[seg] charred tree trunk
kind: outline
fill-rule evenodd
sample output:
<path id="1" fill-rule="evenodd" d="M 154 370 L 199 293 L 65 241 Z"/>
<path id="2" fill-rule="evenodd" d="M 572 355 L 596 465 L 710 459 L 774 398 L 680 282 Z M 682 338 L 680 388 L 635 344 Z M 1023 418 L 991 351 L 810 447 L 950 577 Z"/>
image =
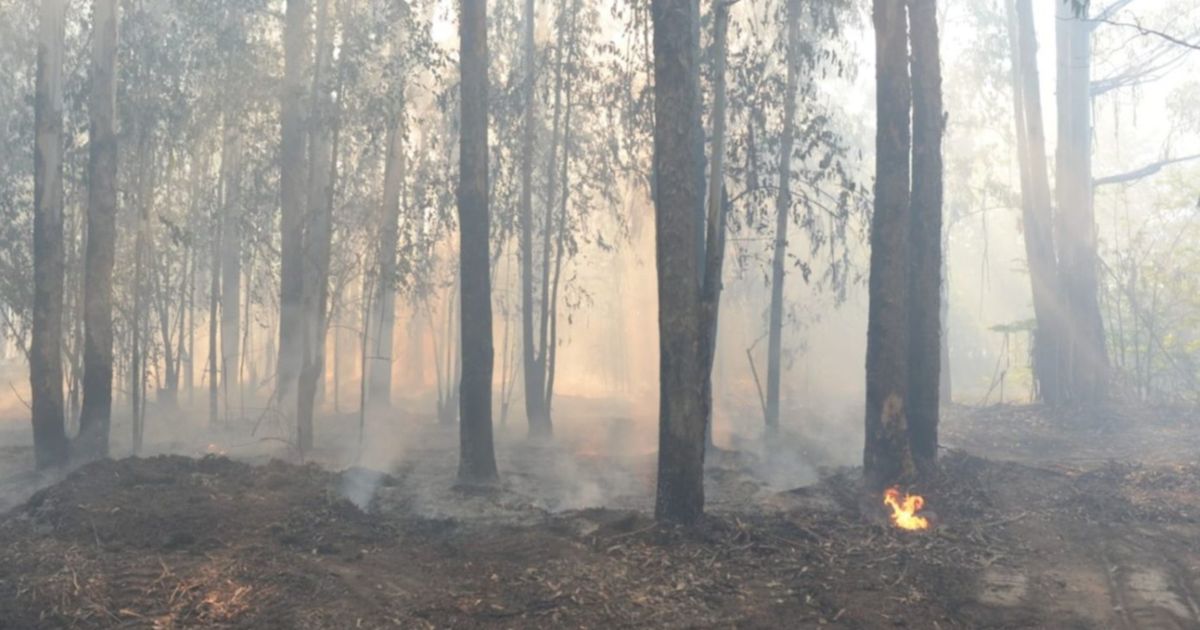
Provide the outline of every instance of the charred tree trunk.
<path id="1" fill-rule="evenodd" d="M 30 351 L 31 404 L 35 465 L 39 469 L 65 465 L 68 460 L 68 444 L 65 431 L 62 356 L 64 285 L 63 194 L 63 56 L 65 29 L 66 0 L 42 0 L 39 16 L 35 107 L 35 207 L 33 235 L 34 295 Z"/>
<path id="2" fill-rule="evenodd" d="M 911 35 L 912 108 L 912 161 L 909 322 L 910 326 L 908 416 L 912 453 L 918 465 L 928 468 L 936 461 L 938 444 L 940 352 L 941 342 L 942 224 L 943 185 L 942 139 L 944 124 L 936 0 L 908 0 Z"/>
<path id="3" fill-rule="evenodd" d="M 92 51 L 89 108 L 89 156 L 88 235 L 86 249 L 84 378 L 79 440 L 80 452 L 85 458 L 102 458 L 108 455 L 112 400 L 113 358 L 112 277 L 115 254 L 116 234 L 115 224 L 117 193 L 116 182 L 118 153 L 115 128 L 116 90 L 116 70 L 118 0 L 93 0 Z"/>
<path id="4" fill-rule="evenodd" d="M 912 100 L 908 68 L 908 54 L 905 3 L 891 0 L 874 0 L 873 15 L 876 45 L 876 101 L 877 115 L 875 205 L 870 234 L 871 248 L 866 376 L 866 397 L 864 479 L 869 489 L 876 490 L 914 474 L 907 419 L 909 328 L 910 168 L 910 131 L 909 122 Z"/>
<path id="5" fill-rule="evenodd" d="M 788 17 L 787 72 L 783 127 L 779 161 L 779 187 L 776 199 L 776 218 L 768 331 L 768 356 L 765 413 L 768 439 L 777 432 L 780 412 L 780 394 L 784 290 L 787 238 L 792 201 L 790 188 L 792 175 L 791 166 L 795 129 L 796 97 L 799 79 L 800 64 L 799 16 L 800 8 L 798 0 L 788 0 Z"/>
<path id="6" fill-rule="evenodd" d="M 371 406 L 381 409 L 390 408 L 393 358 L 393 338 L 395 325 L 396 261 L 403 182 L 406 174 L 406 160 L 403 129 L 398 118 L 389 134 L 389 146 L 386 161 L 382 205 L 382 223 L 376 268 L 378 272 L 377 291 L 372 304 L 372 324 L 375 343 L 372 351 L 368 400 Z"/>
<path id="7" fill-rule="evenodd" d="M 1087 19 L 1087 6 L 1076 8 L 1066 1 L 1059 3 L 1057 24 L 1058 58 L 1058 135 L 1056 165 L 1056 190 L 1058 217 L 1060 287 L 1067 316 L 1063 353 L 1068 392 L 1066 397 L 1069 402 L 1086 404 L 1098 401 L 1107 383 L 1108 359 L 1100 310 L 1097 274 L 1098 263 L 1091 168 L 1091 102 L 1090 83 L 1091 65 L 1090 24 Z"/>
<path id="8" fill-rule="evenodd" d="M 211 218 L 211 239 L 209 257 L 210 271 L 208 334 L 208 419 L 210 428 L 216 427 L 219 417 L 219 338 L 218 334 L 220 319 L 219 311 L 221 292 L 220 282 L 221 280 L 220 265 L 222 222 L 222 213 L 219 208 L 213 210 Z"/>
<path id="9" fill-rule="evenodd" d="M 332 93 L 332 49 L 333 27 L 328 7 L 330 0 L 317 0 L 316 41 L 316 60 L 313 82 L 314 105 L 309 146 L 311 151 L 309 163 L 308 219 L 303 238 L 302 312 L 301 332 L 302 358 L 297 401 L 297 444 L 302 454 L 312 449 L 314 441 L 314 412 L 316 389 L 323 374 L 331 240 L 332 234 L 333 170 L 335 165 L 336 115 Z"/>
<path id="10" fill-rule="evenodd" d="M 492 315 L 489 264 L 488 155 L 488 93 L 487 67 L 488 63 L 486 0 L 461 0 L 460 33 L 461 117 L 459 186 L 457 195 L 460 233 L 461 337 L 460 451 L 459 480 L 465 483 L 490 483 L 498 477 L 494 453 L 491 408 L 493 368 Z"/>
<path id="11" fill-rule="evenodd" d="M 308 154 L 306 126 L 308 116 L 307 106 L 311 84 L 305 82 L 311 62 L 310 37 L 310 0 L 287 0 L 284 33 L 285 54 L 283 88 L 281 96 L 281 172 L 280 176 L 281 212 L 281 272 L 278 355 L 276 363 L 276 402 L 285 410 L 293 396 L 300 363 L 304 257 L 303 246 L 304 218 L 306 213 L 307 159 Z"/>
<path id="12" fill-rule="evenodd" d="M 701 320 L 701 247 L 697 247 L 697 234 L 703 234 L 704 192 L 701 133 L 698 64 L 698 0 L 652 0 L 654 67 L 654 160 L 656 227 L 656 259 L 659 309 L 660 399 L 658 476 L 655 514 L 660 521 L 691 523 L 703 514 L 704 500 L 703 475 L 707 411 L 701 348 L 705 332 Z"/>

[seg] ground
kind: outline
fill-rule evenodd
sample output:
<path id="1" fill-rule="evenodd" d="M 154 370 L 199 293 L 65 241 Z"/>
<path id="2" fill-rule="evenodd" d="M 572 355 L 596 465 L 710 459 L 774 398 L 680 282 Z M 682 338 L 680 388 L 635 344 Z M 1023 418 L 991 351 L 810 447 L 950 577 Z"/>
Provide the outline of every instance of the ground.
<path id="1" fill-rule="evenodd" d="M 592 444 L 512 442 L 500 449 L 504 483 L 489 490 L 453 488 L 453 432 L 427 427 L 385 474 L 366 468 L 341 469 L 244 457 L 169 455 L 93 463 L 38 491 L 0 517 L 0 628 L 219 627 L 243 628 L 630 627 L 1200 628 L 1200 469 L 1193 455 L 1200 444 L 1200 418 L 1182 409 L 1132 409 L 1063 413 L 1036 407 L 949 408 L 943 424 L 941 471 L 919 488 L 934 524 L 928 532 L 910 533 L 890 526 L 878 498 L 862 495 L 855 468 L 824 468 L 815 482 L 783 491 L 771 479 L 795 455 L 720 451 L 709 459 L 709 515 L 691 530 L 657 525 L 648 516 L 652 490 L 653 454 L 614 455 Z"/>

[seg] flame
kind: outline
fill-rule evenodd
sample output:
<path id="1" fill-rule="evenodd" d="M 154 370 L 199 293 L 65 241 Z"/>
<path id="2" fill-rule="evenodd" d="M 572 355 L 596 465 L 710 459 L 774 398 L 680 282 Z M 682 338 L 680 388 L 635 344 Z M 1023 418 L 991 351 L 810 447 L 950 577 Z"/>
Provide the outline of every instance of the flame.
<path id="1" fill-rule="evenodd" d="M 884 503 L 892 509 L 891 522 L 899 528 L 907 530 L 923 530 L 928 529 L 929 525 L 928 519 L 922 516 L 918 516 L 916 512 L 920 511 L 924 504 L 923 496 L 904 494 L 902 499 L 899 487 L 893 487 L 886 490 L 883 497 Z"/>
<path id="2" fill-rule="evenodd" d="M 214 443 L 209 443 L 206 449 L 206 453 L 212 455 L 224 456 L 227 455 L 227 451 Z"/>

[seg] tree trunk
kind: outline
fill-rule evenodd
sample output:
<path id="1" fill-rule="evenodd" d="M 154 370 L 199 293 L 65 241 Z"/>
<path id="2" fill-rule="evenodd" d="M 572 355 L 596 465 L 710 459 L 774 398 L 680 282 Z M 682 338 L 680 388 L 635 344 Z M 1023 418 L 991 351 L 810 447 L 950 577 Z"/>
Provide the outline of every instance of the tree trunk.
<path id="1" fill-rule="evenodd" d="M 908 418 L 912 452 L 917 464 L 927 469 L 936 462 L 938 442 L 939 398 L 939 379 L 941 364 L 942 212 L 943 198 L 943 181 L 942 141 L 944 122 L 936 0 L 908 0 L 911 27 L 912 101 L 912 162 L 909 320 L 910 324 Z"/>
<path id="2" fill-rule="evenodd" d="M 1036 320 L 1033 354 L 1033 368 L 1038 397 L 1050 403 L 1060 402 L 1064 396 L 1059 347 L 1064 334 L 1061 318 L 1062 306 L 1059 302 L 1057 261 L 1055 252 L 1051 198 L 1047 169 L 1035 30 L 1033 20 L 1031 0 L 1014 0 L 1009 6 L 1015 122 L 1021 175 L 1023 232 L 1031 284 L 1033 307 Z"/>
<path id="3" fill-rule="evenodd" d="M 460 451 L 459 480 L 465 483 L 489 483 L 497 478 L 491 412 L 493 361 L 491 291 L 489 274 L 488 145 L 487 67 L 488 63 L 486 0 L 461 0 L 460 35 L 461 113 L 460 154 L 460 180 L 457 194 L 460 234 L 461 336 Z"/>
<path id="4" fill-rule="evenodd" d="M 874 0 L 873 15 L 876 45 L 876 105 L 877 111 L 875 205 L 870 234 L 871 248 L 866 376 L 866 397 L 864 479 L 869 489 L 877 490 L 910 476 L 915 472 L 909 438 L 906 395 L 908 388 L 909 334 L 908 330 L 910 201 L 910 131 L 911 89 L 908 73 L 908 54 L 905 3 L 892 0 Z"/>
<path id="5" fill-rule="evenodd" d="M 538 347 L 534 329 L 535 320 L 533 284 L 533 231 L 532 182 L 534 142 L 536 60 L 534 44 L 534 29 L 535 13 L 533 0 L 525 0 L 523 4 L 522 27 L 522 45 L 525 68 L 522 87 L 523 110 L 520 206 L 521 315 L 522 319 L 522 358 L 525 406 L 530 436 L 548 436 L 553 429 L 545 404 L 546 367 L 543 358 L 545 349 Z M 551 155 L 547 173 L 552 180 L 558 166 L 554 162 L 555 156 Z M 554 206 L 554 195 L 551 189 L 547 205 Z M 555 124 L 557 125 L 557 100 L 560 94 L 556 90 Z M 543 231 L 549 230 L 549 225 L 543 225 Z M 557 52 L 561 60 L 561 47 Z M 561 28 L 558 37 L 561 43 Z"/>
<path id="6" fill-rule="evenodd" d="M 112 400 L 113 356 L 112 282 L 116 238 L 115 224 L 117 193 L 116 182 L 118 153 L 115 129 L 116 89 L 116 69 L 118 0 L 94 0 L 89 109 L 89 163 L 88 234 L 86 253 L 84 378 L 79 440 L 81 454 L 86 458 L 102 458 L 108 455 Z"/>
<path id="7" fill-rule="evenodd" d="M 702 298 L 702 326 L 704 333 L 702 350 L 704 377 L 703 398 L 708 401 L 706 421 L 706 448 L 713 445 L 712 430 L 713 418 L 712 371 L 716 355 L 720 300 L 725 249 L 725 236 L 728 201 L 725 195 L 724 170 L 726 131 L 726 78 L 727 38 L 729 18 L 729 0 L 716 0 L 714 8 L 713 61 L 713 82 L 714 102 L 712 112 L 712 156 L 708 181 L 706 226 L 705 265 Z"/>
<path id="8" fill-rule="evenodd" d="M 281 97 L 281 173 L 280 177 L 281 211 L 281 271 L 278 356 L 276 363 L 276 402 L 285 410 L 294 393 L 300 362 L 304 255 L 303 248 L 304 218 L 306 211 L 307 157 L 308 153 L 306 127 L 308 115 L 307 106 L 311 85 L 305 81 L 311 64 L 310 35 L 310 0 L 287 0 L 284 33 L 285 60 L 283 86 Z"/>
<path id="9" fill-rule="evenodd" d="M 790 188 L 791 182 L 791 166 L 795 129 L 796 95 L 798 87 L 800 64 L 799 16 L 800 8 L 797 0 L 788 0 L 788 17 L 787 72 L 783 127 L 779 161 L 779 187 L 776 199 L 776 226 L 772 266 L 771 300 L 769 312 L 767 381 L 765 416 L 768 439 L 776 433 L 779 424 L 783 310 L 787 237 L 792 201 Z"/>
<path id="10" fill-rule="evenodd" d="M 704 192 L 702 153 L 696 150 L 703 142 L 700 119 L 698 34 L 695 27 L 699 13 L 698 0 L 652 0 L 654 67 L 654 164 L 656 224 L 656 262 L 658 283 L 660 375 L 660 419 L 656 519 L 690 524 L 702 516 L 704 504 L 703 472 L 707 411 L 703 394 L 705 378 L 701 349 L 704 333 L 701 320 L 701 247 L 697 246 L 697 233 L 703 234 Z"/>
<path id="11" fill-rule="evenodd" d="M 308 221 L 304 229 L 302 289 L 302 359 L 297 402 L 297 444 L 302 454 L 312 449 L 314 440 L 314 409 L 317 384 L 323 373 L 331 241 L 332 232 L 333 170 L 335 165 L 336 119 L 333 97 L 332 67 L 333 25 L 328 8 L 329 0 L 317 0 L 316 41 L 316 60 L 313 82 L 314 115 L 310 127 L 309 147 L 311 151 L 309 161 Z"/>
<path id="12" fill-rule="evenodd" d="M 219 415 L 219 363 L 220 362 L 218 328 L 220 321 L 219 309 L 221 292 L 220 282 L 221 276 L 220 270 L 222 222 L 222 213 L 220 209 L 213 209 L 211 220 L 209 315 L 208 322 L 208 416 L 210 429 L 217 426 Z M 222 175 L 222 185 L 226 183 Z"/>
<path id="13" fill-rule="evenodd" d="M 1077 15 L 1071 3 L 1061 2 L 1057 16 L 1058 62 L 1058 136 L 1056 166 L 1056 191 L 1058 215 L 1060 289 L 1064 299 L 1067 318 L 1063 329 L 1066 333 L 1064 353 L 1068 401 L 1085 404 L 1097 401 L 1103 394 L 1107 382 L 1108 360 L 1098 296 L 1096 235 L 1091 168 L 1091 108 L 1090 85 L 1091 56 L 1090 43 L 1091 30 L 1085 6 Z"/>
<path id="14" fill-rule="evenodd" d="M 240 344 L 240 323 L 242 232 L 241 223 L 241 134 L 238 121 L 232 113 L 226 112 L 224 123 L 222 165 L 226 170 L 224 181 L 223 217 L 221 222 L 220 289 L 220 337 L 221 357 L 220 372 L 223 406 L 227 417 L 231 408 L 231 384 L 237 387 Z"/>
<path id="15" fill-rule="evenodd" d="M 35 207 L 33 235 L 34 295 L 30 351 L 31 404 L 35 465 L 39 469 L 66 465 L 68 458 L 68 445 L 64 423 L 64 407 L 62 353 L 64 288 L 63 193 L 63 82 L 62 77 L 66 0 L 42 0 L 39 16 L 35 107 Z"/>
<path id="16" fill-rule="evenodd" d="M 395 325 L 396 259 L 403 183 L 406 173 L 406 159 L 403 130 L 398 116 L 389 136 L 389 146 L 386 161 L 381 212 L 382 222 L 378 253 L 377 269 L 379 276 L 377 283 L 377 293 L 373 301 L 372 333 L 375 341 L 370 368 L 369 405 L 381 409 L 390 409 L 393 356 L 393 338 Z"/>

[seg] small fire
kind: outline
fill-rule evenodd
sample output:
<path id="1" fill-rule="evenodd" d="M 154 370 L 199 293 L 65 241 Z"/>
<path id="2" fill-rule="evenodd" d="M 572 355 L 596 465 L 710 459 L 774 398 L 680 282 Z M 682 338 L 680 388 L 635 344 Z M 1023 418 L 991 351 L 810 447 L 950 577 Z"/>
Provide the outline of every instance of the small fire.
<path id="1" fill-rule="evenodd" d="M 224 456 L 227 455 L 227 451 L 214 443 L 209 443 L 206 449 L 206 453 L 210 455 Z"/>
<path id="2" fill-rule="evenodd" d="M 893 487 L 886 490 L 883 497 L 884 503 L 892 509 L 891 522 L 899 528 L 907 530 L 924 530 L 929 528 L 929 522 L 927 518 L 916 514 L 924 506 L 924 500 L 922 496 L 905 494 L 901 497 L 899 487 Z"/>

